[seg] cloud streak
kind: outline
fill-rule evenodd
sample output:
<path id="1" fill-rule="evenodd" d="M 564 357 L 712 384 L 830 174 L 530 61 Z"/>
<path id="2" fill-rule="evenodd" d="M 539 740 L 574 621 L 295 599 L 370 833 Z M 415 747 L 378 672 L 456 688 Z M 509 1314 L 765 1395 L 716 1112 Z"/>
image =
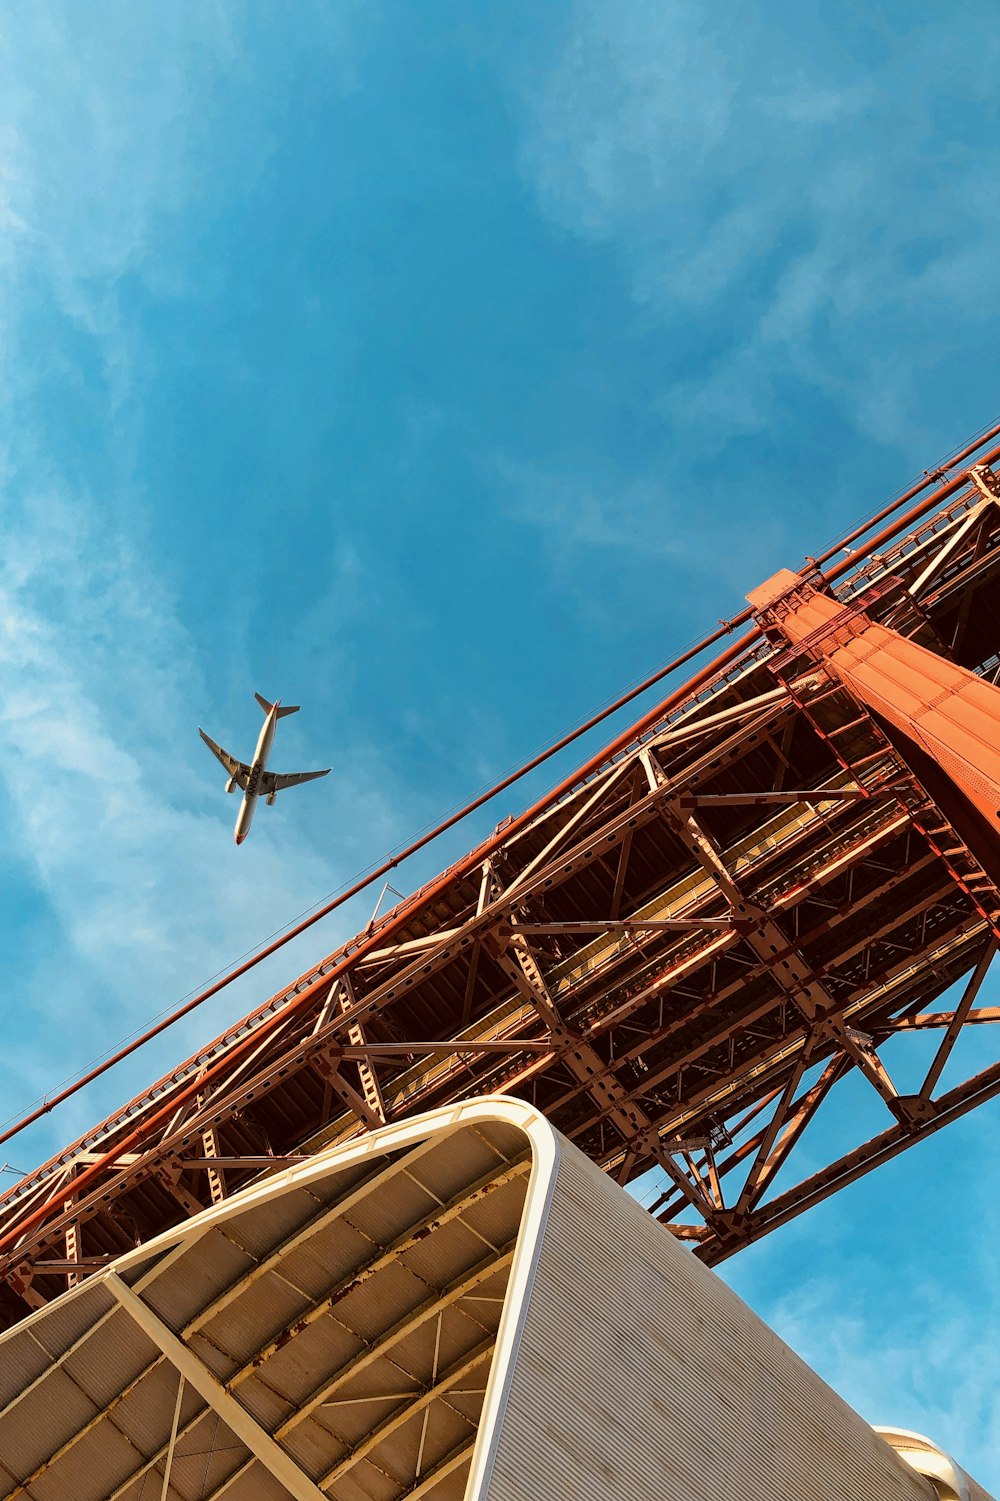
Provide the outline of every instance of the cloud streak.
<path id="1" fill-rule="evenodd" d="M 792 7 L 753 16 L 737 6 L 660 5 L 634 0 L 612 8 L 577 0 L 560 48 L 524 89 L 523 169 L 544 212 L 562 227 L 616 255 L 633 297 L 653 325 L 688 329 L 695 318 L 707 334 L 701 349 L 684 333 L 684 364 L 658 393 L 662 408 L 706 444 L 779 421 L 793 405 L 787 383 L 814 390 L 842 410 L 862 435 L 903 446 L 919 435 L 926 377 L 975 334 L 975 321 L 991 317 L 999 207 L 983 186 L 1000 164 L 995 102 L 985 85 L 1000 47 L 988 7 L 963 6 L 961 27 L 900 14 L 840 10 L 809 18 Z"/>
<path id="2" fill-rule="evenodd" d="M 866 1280 L 879 1286 L 885 1271 L 872 1261 L 855 1260 L 849 1286 L 842 1277 L 808 1277 L 760 1312 L 779 1334 L 871 1423 L 913 1429 L 938 1442 L 982 1485 L 997 1485 L 996 1459 L 1000 1442 L 1000 1359 L 992 1332 L 1000 1314 L 992 1269 L 983 1255 L 979 1267 L 982 1303 L 975 1311 L 961 1305 L 948 1276 L 925 1280 L 893 1298 L 884 1287 L 877 1298 L 859 1286 Z M 892 1305 L 906 1302 L 887 1316 L 884 1298 Z"/>
<path id="3" fill-rule="evenodd" d="M 233 848 L 234 800 L 221 797 L 223 779 L 195 735 L 194 716 L 219 698 L 223 672 L 237 676 L 247 704 L 233 748 L 257 733 L 257 713 L 245 664 L 218 662 L 213 637 L 190 629 L 148 536 L 148 478 L 138 458 L 143 426 L 141 394 L 156 353 L 143 342 L 128 303 L 139 283 L 168 307 L 198 272 L 197 263 L 171 251 L 168 230 L 207 190 L 198 152 L 233 71 L 248 67 L 246 18 L 228 6 L 182 6 L 168 12 L 119 7 L 122 26 L 78 27 L 28 7 L 9 7 L 0 21 L 0 316 L 2 322 L 0 465 L 0 794 L 5 814 L 4 882 L 9 895 L 3 922 L 12 977 L 0 1086 L 5 1116 L 27 1105 L 338 886 L 373 838 L 387 848 L 399 828 L 379 783 L 378 756 L 353 746 L 340 756 L 339 783 L 321 803 L 281 808 L 259 819 L 247 851 Z M 176 1031 L 9 1148 L 21 1167 L 65 1141 L 335 943 L 353 919 L 306 938 Z M 359 39 L 317 7 L 309 45 L 329 51 L 331 88 L 351 88 Z M 301 746 L 311 729 L 307 723 L 285 739 Z M 229 740 L 223 713 L 211 732 Z"/>
<path id="4" fill-rule="evenodd" d="M 80 507 L 49 494 L 36 499 L 33 519 L 7 511 L 5 560 L 0 570 L 0 664 L 7 689 L 0 711 L 0 757 L 7 808 L 8 860 L 17 861 L 45 908 L 46 945 L 30 972 L 17 975 L 19 1006 L 5 1058 L 1 1095 L 9 1103 L 50 1084 L 196 984 L 335 883 L 331 865 L 313 845 L 289 826 L 255 828 L 256 849 L 249 863 L 236 857 L 229 826 L 232 809 L 193 740 L 190 704 L 206 698 L 196 644 L 188 637 L 151 569 Z M 202 1037 L 209 1023 L 201 1017 L 192 1025 Z M 176 1037 L 159 1050 L 181 1051 Z"/>

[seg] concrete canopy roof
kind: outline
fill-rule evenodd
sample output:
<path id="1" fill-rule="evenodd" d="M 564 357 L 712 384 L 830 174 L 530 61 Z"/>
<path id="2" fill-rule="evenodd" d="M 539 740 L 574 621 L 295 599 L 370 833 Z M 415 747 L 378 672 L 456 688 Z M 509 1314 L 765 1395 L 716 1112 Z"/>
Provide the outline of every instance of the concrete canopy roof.
<path id="1" fill-rule="evenodd" d="M 751 1494 L 830 1501 L 990 1501 L 984 1492 L 928 1441 L 878 1435 L 718 1278 L 531 1106 L 504 1096 L 458 1104 L 329 1149 L 247 1189 L 97 1272 L 0 1338 L 0 1501 L 279 1501 L 537 1501 L 743 1501 Z"/>
<path id="2" fill-rule="evenodd" d="M 163 1495 L 187 1501 L 268 1501 L 272 1497 L 380 1501 L 429 1496 L 449 1501 L 463 1496 L 525 1199 L 533 1153 L 522 1128 L 535 1113 L 505 1100 L 501 1120 L 491 1104 L 445 1110 L 280 1173 L 119 1260 L 0 1338 L 0 1494 L 46 1501 L 144 1501 Z"/>

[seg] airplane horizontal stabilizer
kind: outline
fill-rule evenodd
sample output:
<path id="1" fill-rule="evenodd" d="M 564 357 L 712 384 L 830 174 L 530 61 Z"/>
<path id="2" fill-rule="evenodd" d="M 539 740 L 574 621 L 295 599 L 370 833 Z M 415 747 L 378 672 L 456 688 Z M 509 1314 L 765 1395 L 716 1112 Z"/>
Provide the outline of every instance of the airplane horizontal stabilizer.
<path id="1" fill-rule="evenodd" d="M 299 711 L 300 706 L 297 705 L 279 706 L 277 717 L 280 718 L 290 715 Z M 255 697 L 258 703 L 266 714 L 271 712 L 275 705 L 268 701 L 259 693 L 255 693 Z"/>

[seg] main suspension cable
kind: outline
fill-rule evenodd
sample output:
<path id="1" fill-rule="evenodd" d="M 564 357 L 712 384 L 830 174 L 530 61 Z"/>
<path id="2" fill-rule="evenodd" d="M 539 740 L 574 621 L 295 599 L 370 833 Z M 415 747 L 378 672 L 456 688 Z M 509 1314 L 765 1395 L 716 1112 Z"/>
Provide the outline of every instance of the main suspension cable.
<path id="1" fill-rule="evenodd" d="M 604 707 L 465 804 L 228 971 L 184 1003 L 0 1132 L 1 1147 L 319 922 L 542 765 L 714 645 L 754 619 L 748 606 Z M 570 787 L 648 728 L 761 638 L 760 628 L 755 627 L 699 672 L 695 679 L 655 708 L 589 762 L 504 829 L 503 838 L 550 808 Z M 999 420 L 814 560 L 821 567 L 903 507 L 1000 434 Z M 963 470 L 834 566 L 826 576 L 832 580 L 844 574 L 911 523 L 953 494 L 969 477 Z M 980 457 L 979 463 L 991 464 L 1000 459 L 999 445 Z M 466 858 L 480 858 L 480 850 Z"/>
<path id="2" fill-rule="evenodd" d="M 186 1016 L 297 937 L 329 915 L 540 766 L 733 631 L 750 616 L 747 610 L 735 621 L 722 623 L 715 631 L 691 647 L 467 803 L 291 927 L 173 1011 L 37 1107 L 0 1134 L 0 1147 Z M 742 652 L 759 633 L 754 632 L 738 645 Z"/>

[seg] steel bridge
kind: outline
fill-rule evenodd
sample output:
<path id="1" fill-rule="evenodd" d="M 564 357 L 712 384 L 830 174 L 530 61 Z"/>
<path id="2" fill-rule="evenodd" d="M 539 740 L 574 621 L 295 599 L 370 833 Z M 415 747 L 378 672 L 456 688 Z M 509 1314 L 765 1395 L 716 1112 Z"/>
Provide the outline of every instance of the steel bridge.
<path id="1" fill-rule="evenodd" d="M 447 1102 L 498 1092 L 526 1098 L 623 1185 L 658 1166 L 664 1188 L 651 1208 L 705 1261 L 715 1264 L 1000 1092 L 1000 1062 L 954 1082 L 956 1042 L 965 1031 L 1000 1021 L 1000 1008 L 977 1004 L 1000 925 L 1000 486 L 998 427 L 801 572 L 781 572 L 749 595 L 750 607 L 708 639 L 736 636 L 724 652 L 539 802 L 0 1198 L 0 1325 L 10 1325 L 123 1253 L 268 1173 L 354 1135 Z M 885 1106 L 885 1130 L 839 1154 L 824 1150 L 823 1107 L 842 1079 L 859 1075 Z M 882 1054 L 910 1040 L 925 1063 L 916 1089 L 897 1088 Z M 808 1129 L 813 1172 L 797 1175 L 795 1149 Z"/>

